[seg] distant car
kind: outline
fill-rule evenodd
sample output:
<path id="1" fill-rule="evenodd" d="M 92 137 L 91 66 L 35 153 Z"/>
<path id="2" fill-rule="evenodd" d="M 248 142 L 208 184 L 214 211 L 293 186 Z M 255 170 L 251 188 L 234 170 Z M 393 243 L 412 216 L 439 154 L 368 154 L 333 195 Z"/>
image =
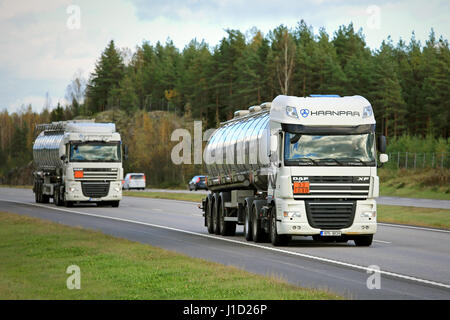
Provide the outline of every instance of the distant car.
<path id="1" fill-rule="evenodd" d="M 146 186 L 146 178 L 144 173 L 127 173 L 123 181 L 123 189 L 125 190 L 136 189 L 140 190 L 144 190 Z"/>
<path id="2" fill-rule="evenodd" d="M 189 183 L 189 189 L 190 191 L 194 190 L 196 191 L 199 189 L 203 189 L 207 190 L 206 181 L 206 177 L 204 176 L 194 176 Z"/>

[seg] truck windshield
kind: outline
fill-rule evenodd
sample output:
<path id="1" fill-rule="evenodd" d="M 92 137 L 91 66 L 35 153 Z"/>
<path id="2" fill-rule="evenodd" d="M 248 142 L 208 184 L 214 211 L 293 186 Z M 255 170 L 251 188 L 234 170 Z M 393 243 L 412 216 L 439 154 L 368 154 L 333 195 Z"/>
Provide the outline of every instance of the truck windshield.
<path id="1" fill-rule="evenodd" d="M 286 132 L 285 138 L 284 157 L 286 166 L 306 166 L 317 165 L 326 166 L 324 165 L 345 166 L 375 166 L 374 133 L 347 135 L 317 135 L 295 134 Z"/>
<path id="2" fill-rule="evenodd" d="M 86 143 L 76 143 L 70 144 L 70 160 L 68 161 L 75 162 L 121 162 L 121 155 L 120 144 L 117 142 L 112 143 L 94 142 L 88 142 Z"/>

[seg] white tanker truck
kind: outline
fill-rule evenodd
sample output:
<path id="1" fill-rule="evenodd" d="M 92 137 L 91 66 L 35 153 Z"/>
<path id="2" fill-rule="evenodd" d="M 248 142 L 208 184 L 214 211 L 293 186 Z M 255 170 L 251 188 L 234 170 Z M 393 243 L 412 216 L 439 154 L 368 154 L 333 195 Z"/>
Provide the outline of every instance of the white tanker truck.
<path id="1" fill-rule="evenodd" d="M 315 241 L 328 240 L 342 242 L 353 240 L 357 246 L 370 246 L 377 228 L 376 199 L 379 194 L 379 180 L 377 175 L 376 142 L 380 153 L 379 164 L 389 161 L 385 153 L 386 141 L 384 136 L 375 137 L 375 119 L 370 102 L 361 96 L 316 95 L 308 97 L 281 96 L 275 98 L 273 102 L 251 107 L 247 110 L 236 111 L 233 119 L 223 123 L 209 138 L 205 151 L 205 159 L 207 171 L 207 186 L 210 191 L 200 207 L 203 211 L 208 232 L 223 235 L 235 235 L 236 224 L 244 224 L 245 239 L 260 242 L 269 238 L 273 245 L 286 245 L 292 236 L 312 236 Z"/>
<path id="2" fill-rule="evenodd" d="M 122 181 L 123 177 L 122 156 L 122 146 L 120 134 L 116 131 L 114 123 L 96 123 L 92 120 L 74 120 L 57 122 L 37 126 L 38 130 L 43 130 L 36 139 L 33 146 L 33 157 L 36 170 L 33 172 L 34 178 L 33 190 L 35 194 L 35 202 L 40 203 L 48 203 L 50 198 L 53 198 L 53 202 L 58 206 L 64 205 L 71 206 L 75 203 L 88 202 L 93 202 L 99 205 L 111 205 L 117 208 L 122 197 Z"/>

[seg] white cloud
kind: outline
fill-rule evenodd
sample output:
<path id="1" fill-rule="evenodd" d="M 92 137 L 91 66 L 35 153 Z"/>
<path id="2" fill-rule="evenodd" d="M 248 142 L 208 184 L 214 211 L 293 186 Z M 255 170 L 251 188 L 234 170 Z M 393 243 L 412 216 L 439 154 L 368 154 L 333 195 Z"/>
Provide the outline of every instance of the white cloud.
<path id="1" fill-rule="evenodd" d="M 448 14 L 450 7 L 450 1 L 428 0 L 425 4 L 420 0 L 346 1 L 329 0 L 289 1 L 249 0 L 245 1 L 235 0 L 151 0 L 102 0 L 95 1 L 83 0 L 46 0 L 35 2 L 20 0 L 3 0 L 0 4 L 0 80 L 4 87 L 0 89 L 0 107 L 17 108 L 27 99 L 40 108 L 46 92 L 50 92 L 56 97 L 63 97 L 65 88 L 77 70 L 82 68 L 87 78 L 102 51 L 112 38 L 118 47 L 128 47 L 133 49 L 147 39 L 153 44 L 159 41 L 164 43 L 169 37 L 180 50 L 192 39 L 204 40 L 213 47 L 226 35 L 224 28 L 238 29 L 244 32 L 254 26 L 265 33 L 281 24 L 294 27 L 302 18 L 317 31 L 323 25 L 331 35 L 341 25 L 352 21 L 356 29 L 362 28 L 369 46 L 375 50 L 390 33 L 396 42 L 400 36 L 409 41 L 411 30 L 415 30 L 418 39 L 426 40 L 431 27 L 435 28 L 436 33 L 447 38 L 450 28 Z M 81 29 L 69 29 L 66 22 L 69 17 L 66 8 L 73 4 L 80 7 Z M 381 14 L 380 29 L 371 29 L 367 27 L 368 18 L 367 7 L 374 4 L 379 5 Z"/>

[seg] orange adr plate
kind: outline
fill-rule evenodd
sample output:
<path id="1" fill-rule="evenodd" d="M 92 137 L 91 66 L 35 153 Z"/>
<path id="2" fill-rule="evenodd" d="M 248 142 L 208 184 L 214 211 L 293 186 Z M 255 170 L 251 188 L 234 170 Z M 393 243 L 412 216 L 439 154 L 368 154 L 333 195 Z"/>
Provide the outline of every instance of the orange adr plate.
<path id="1" fill-rule="evenodd" d="M 293 193 L 296 194 L 304 194 L 309 193 L 309 190 L 310 186 L 309 182 L 294 182 L 293 185 Z"/>

